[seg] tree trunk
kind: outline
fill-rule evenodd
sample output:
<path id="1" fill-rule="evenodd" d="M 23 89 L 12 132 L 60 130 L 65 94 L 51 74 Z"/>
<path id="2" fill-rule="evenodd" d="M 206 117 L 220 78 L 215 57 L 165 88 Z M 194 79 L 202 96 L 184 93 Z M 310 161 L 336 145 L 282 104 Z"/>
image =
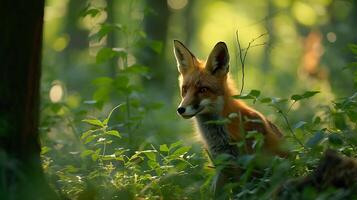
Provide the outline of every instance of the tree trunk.
<path id="1" fill-rule="evenodd" d="M 0 33 L 0 58 L 1 62 L 0 83 L 0 199 L 56 199 L 54 192 L 51 191 L 46 181 L 41 167 L 40 154 L 40 146 L 38 138 L 39 100 L 39 89 L 41 66 L 41 56 L 44 4 L 44 0 L 21 0 L 17 1 L 9 0 L 2 0 L 0 4 L 0 18 L 2 27 Z"/>

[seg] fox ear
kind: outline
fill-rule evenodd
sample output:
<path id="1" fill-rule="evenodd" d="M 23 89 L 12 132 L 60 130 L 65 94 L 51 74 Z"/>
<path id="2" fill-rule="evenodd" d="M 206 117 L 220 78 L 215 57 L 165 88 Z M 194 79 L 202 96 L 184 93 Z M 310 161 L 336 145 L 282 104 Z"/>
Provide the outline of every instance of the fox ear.
<path id="1" fill-rule="evenodd" d="M 195 58 L 193 54 L 179 41 L 178 40 L 174 40 L 174 54 L 177 62 L 178 70 L 181 74 L 183 74 L 189 70 L 189 68 L 193 67 L 193 61 Z"/>
<path id="2" fill-rule="evenodd" d="M 229 70 L 229 56 L 228 49 L 225 43 L 223 42 L 218 42 L 213 49 L 210 54 L 207 60 L 206 66 L 206 70 L 207 70 L 212 73 L 211 74 L 219 76 L 222 76 L 227 74 Z"/>

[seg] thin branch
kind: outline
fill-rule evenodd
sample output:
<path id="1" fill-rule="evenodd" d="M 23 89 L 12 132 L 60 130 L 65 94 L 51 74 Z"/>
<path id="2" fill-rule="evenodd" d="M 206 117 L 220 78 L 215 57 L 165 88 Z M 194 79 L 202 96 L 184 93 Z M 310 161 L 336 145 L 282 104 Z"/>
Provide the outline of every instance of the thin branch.
<path id="1" fill-rule="evenodd" d="M 252 48 L 260 46 L 264 46 L 268 44 L 269 43 L 265 42 L 263 43 L 252 45 L 249 47 Z M 248 48 L 244 48 L 243 50 L 242 48 L 242 51 L 246 51 L 247 49 Z"/>
<path id="2" fill-rule="evenodd" d="M 239 53 L 239 57 L 241 65 L 242 71 L 242 78 L 241 83 L 240 96 L 242 93 L 244 88 L 245 78 L 245 62 L 247 55 L 249 49 L 255 47 L 260 46 L 264 46 L 262 45 L 268 44 L 266 42 L 258 44 L 254 44 L 255 41 L 266 35 L 268 35 L 268 32 L 266 32 L 262 34 L 257 37 L 252 39 L 248 44 L 247 48 L 242 49 L 239 38 L 239 33 L 237 29 L 236 34 L 236 41 L 238 45 Z M 244 52 L 244 56 L 243 54 Z"/>
<path id="3" fill-rule="evenodd" d="M 278 113 L 280 113 L 284 120 L 291 134 L 296 141 L 305 149 L 306 149 L 305 145 L 302 143 L 303 142 L 299 140 L 295 134 L 295 133 L 292 128 L 290 123 L 286 115 L 281 109 L 276 106 L 274 106 L 278 111 Z"/>
<path id="4" fill-rule="evenodd" d="M 291 110 L 293 106 L 297 101 L 294 101 L 289 107 L 287 112 L 288 114 Z"/>
<path id="5" fill-rule="evenodd" d="M 242 54 L 242 50 L 239 38 L 239 34 L 237 29 L 236 34 L 236 40 L 238 44 L 239 53 L 240 63 L 241 61 L 242 75 L 242 80 L 240 94 L 241 96 L 244 86 L 244 78 L 245 76 L 244 71 L 245 71 L 244 69 L 245 65 L 243 64 L 245 64 L 243 60 Z"/>

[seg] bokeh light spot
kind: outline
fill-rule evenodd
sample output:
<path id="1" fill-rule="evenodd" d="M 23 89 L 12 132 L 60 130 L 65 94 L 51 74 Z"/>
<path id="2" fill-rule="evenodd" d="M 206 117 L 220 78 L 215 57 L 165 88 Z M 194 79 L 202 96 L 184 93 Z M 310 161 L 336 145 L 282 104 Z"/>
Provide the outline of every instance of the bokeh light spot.
<path id="1" fill-rule="evenodd" d="M 317 16 L 315 10 L 308 4 L 302 2 L 296 1 L 293 6 L 292 8 L 292 12 L 297 21 L 302 24 L 307 26 L 311 26 L 315 24 L 317 20 Z"/>
<path id="2" fill-rule="evenodd" d="M 54 84 L 51 88 L 49 93 L 49 97 L 51 101 L 51 102 L 56 103 L 60 101 L 61 101 L 61 100 L 63 96 L 63 88 L 61 84 L 59 83 Z"/>
<path id="3" fill-rule="evenodd" d="M 67 46 L 69 41 L 69 37 L 67 36 L 63 36 L 56 38 L 53 44 L 53 49 L 58 52 L 63 51 Z"/>
<path id="4" fill-rule="evenodd" d="M 334 43 L 337 39 L 337 37 L 335 33 L 333 32 L 329 32 L 328 34 L 327 32 L 326 38 L 327 36 L 327 40 L 331 43 Z"/>
<path id="5" fill-rule="evenodd" d="M 167 0 L 167 2 L 170 8 L 177 10 L 183 9 L 187 4 L 188 2 L 188 0 Z"/>

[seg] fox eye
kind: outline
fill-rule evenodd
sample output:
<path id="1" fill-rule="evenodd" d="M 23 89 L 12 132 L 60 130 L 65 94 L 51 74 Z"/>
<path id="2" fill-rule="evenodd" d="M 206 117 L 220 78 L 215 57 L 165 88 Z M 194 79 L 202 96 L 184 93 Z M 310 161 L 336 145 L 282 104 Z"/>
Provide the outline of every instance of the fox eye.
<path id="1" fill-rule="evenodd" d="M 208 89 L 207 87 L 203 87 L 199 89 L 199 93 L 205 93 L 209 90 Z"/>

